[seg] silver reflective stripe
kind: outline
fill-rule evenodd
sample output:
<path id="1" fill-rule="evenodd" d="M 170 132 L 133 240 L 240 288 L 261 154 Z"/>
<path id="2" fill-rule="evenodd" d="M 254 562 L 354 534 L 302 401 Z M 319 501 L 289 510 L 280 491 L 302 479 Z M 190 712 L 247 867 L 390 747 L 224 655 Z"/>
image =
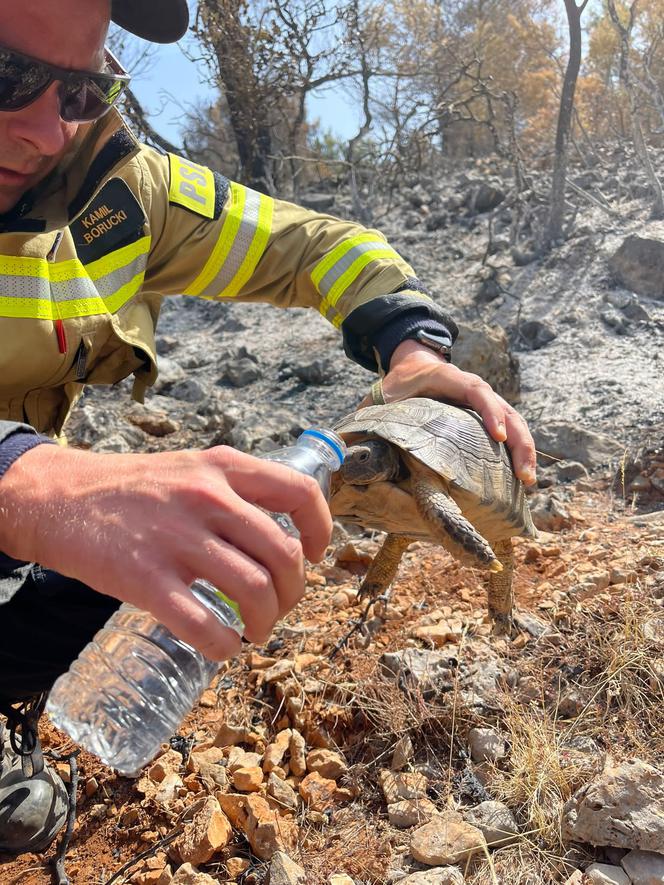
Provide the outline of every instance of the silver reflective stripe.
<path id="1" fill-rule="evenodd" d="M 230 286 L 248 254 L 254 240 L 258 226 L 261 201 L 261 194 L 247 188 L 241 221 L 230 250 L 218 272 L 210 284 L 196 294 L 201 296 L 214 298 L 223 295 L 224 291 Z"/>
<path id="2" fill-rule="evenodd" d="M 318 288 L 321 295 L 327 296 L 333 286 L 337 281 L 351 266 L 356 259 L 366 252 L 377 249 L 384 250 L 389 248 L 388 244 L 383 240 L 378 240 L 373 242 L 365 242 L 357 244 L 350 249 L 330 268 L 320 281 Z"/>
<path id="3" fill-rule="evenodd" d="M 147 255 L 141 254 L 127 265 L 102 276 L 95 281 L 87 277 L 75 277 L 65 281 L 52 281 L 43 277 L 20 275 L 0 275 L 0 289 L 4 298 L 53 300 L 59 302 L 101 298 L 105 300 L 109 298 L 138 275 L 144 273 L 147 263 Z"/>
<path id="4" fill-rule="evenodd" d="M 97 279 L 94 284 L 101 297 L 105 300 L 109 298 L 124 286 L 131 282 L 137 275 L 144 274 L 147 264 L 148 254 L 143 254 L 138 256 L 130 263 L 116 270 Z"/>
<path id="5" fill-rule="evenodd" d="M 9 297 L 23 300 L 27 299 L 54 300 L 58 301 L 77 300 L 98 296 L 97 290 L 89 278 L 75 278 L 65 282 L 52 282 L 47 278 L 19 275 L 3 275 L 0 279 L 3 297 Z"/>

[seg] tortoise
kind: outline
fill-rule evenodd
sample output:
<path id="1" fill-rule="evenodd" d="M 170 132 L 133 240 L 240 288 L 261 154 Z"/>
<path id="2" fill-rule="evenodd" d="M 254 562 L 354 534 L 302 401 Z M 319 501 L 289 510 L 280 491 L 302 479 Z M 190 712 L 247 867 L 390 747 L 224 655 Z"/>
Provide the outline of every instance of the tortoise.
<path id="1" fill-rule="evenodd" d="M 335 428 L 348 445 L 348 454 L 340 471 L 334 477 L 330 506 L 334 517 L 388 533 L 360 588 L 360 594 L 374 600 L 387 589 L 394 578 L 403 552 L 415 539 L 437 543 L 465 563 L 489 570 L 488 607 L 495 634 L 511 632 L 513 596 L 512 587 L 513 563 L 511 538 L 519 535 L 537 537 L 521 483 L 515 476 L 507 446 L 490 438 L 479 415 L 471 410 L 428 398 L 413 398 L 392 403 L 364 407 L 340 420 Z"/>

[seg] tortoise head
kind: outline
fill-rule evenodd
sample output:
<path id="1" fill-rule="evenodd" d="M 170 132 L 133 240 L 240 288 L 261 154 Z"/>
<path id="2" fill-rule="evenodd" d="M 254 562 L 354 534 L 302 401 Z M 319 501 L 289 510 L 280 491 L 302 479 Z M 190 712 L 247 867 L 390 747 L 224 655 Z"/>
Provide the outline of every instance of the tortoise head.
<path id="1" fill-rule="evenodd" d="M 341 474 L 345 482 L 354 485 L 363 485 L 381 481 L 388 481 L 397 479 L 400 473 L 400 462 L 398 454 L 390 444 L 380 439 L 369 439 L 349 447 L 341 470 Z"/>

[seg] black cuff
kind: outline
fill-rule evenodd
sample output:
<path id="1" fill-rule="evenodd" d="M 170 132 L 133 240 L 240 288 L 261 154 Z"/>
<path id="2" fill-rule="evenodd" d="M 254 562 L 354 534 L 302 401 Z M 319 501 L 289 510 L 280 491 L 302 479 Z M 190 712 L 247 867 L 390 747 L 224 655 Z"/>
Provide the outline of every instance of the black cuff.
<path id="1" fill-rule="evenodd" d="M 342 323 L 344 349 L 348 357 L 365 368 L 375 371 L 379 370 L 375 350 L 379 351 L 382 368 L 386 370 L 393 352 L 400 342 L 412 336 L 417 329 L 423 329 L 441 337 L 448 336 L 452 345 L 458 334 L 458 328 L 451 318 L 433 302 L 427 299 L 400 292 L 374 299 L 355 309 Z"/>

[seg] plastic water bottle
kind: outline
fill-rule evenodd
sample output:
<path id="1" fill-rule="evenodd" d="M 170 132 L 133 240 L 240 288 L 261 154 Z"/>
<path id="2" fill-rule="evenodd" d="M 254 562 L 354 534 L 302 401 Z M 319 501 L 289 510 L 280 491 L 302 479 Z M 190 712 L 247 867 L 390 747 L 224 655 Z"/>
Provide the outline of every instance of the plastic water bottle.
<path id="1" fill-rule="evenodd" d="M 175 731 L 217 672 L 219 665 L 176 637 L 150 614 L 124 603 L 81 652 L 68 671 L 57 679 L 50 694 L 47 710 L 54 724 L 66 732 L 79 744 L 123 775 L 135 776 Z M 345 454 L 344 441 L 332 430 L 312 430 L 303 431 L 294 446 L 267 453 L 264 458 L 282 463 L 317 480 L 324 494 L 328 497 L 331 474 L 340 468 Z M 244 628 L 237 605 L 208 582 L 200 579 L 192 584 L 191 590 L 199 600 L 217 616 L 221 623 L 241 634 Z M 286 532 L 297 536 L 297 530 L 287 514 L 270 514 Z"/>

